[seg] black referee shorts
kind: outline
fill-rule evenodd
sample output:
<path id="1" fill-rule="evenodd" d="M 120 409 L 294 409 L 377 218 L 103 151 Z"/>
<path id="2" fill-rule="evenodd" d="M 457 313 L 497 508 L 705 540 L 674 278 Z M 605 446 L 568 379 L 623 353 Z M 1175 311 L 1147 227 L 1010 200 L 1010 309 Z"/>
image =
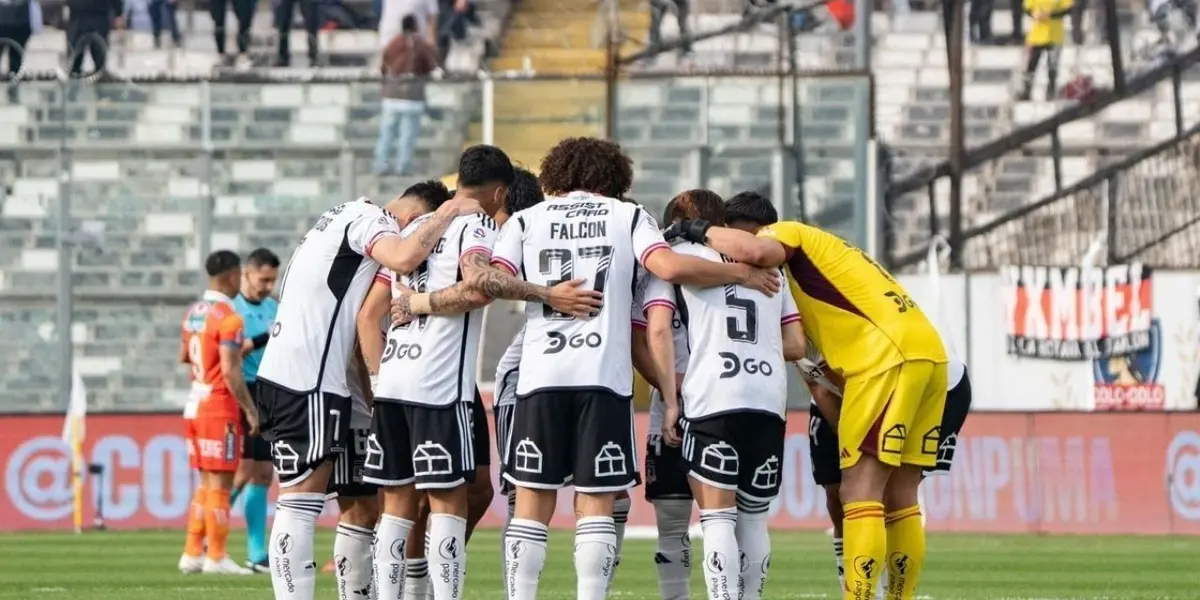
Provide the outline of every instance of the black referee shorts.
<path id="1" fill-rule="evenodd" d="M 242 455 L 242 460 L 261 461 L 272 461 L 271 445 L 260 435 L 250 435 L 250 427 L 245 412 L 241 410 L 240 414 L 243 434 Z M 247 386 L 256 405 L 257 413 L 257 386 L 252 382 L 248 382 Z M 259 419 L 261 424 L 261 416 Z"/>

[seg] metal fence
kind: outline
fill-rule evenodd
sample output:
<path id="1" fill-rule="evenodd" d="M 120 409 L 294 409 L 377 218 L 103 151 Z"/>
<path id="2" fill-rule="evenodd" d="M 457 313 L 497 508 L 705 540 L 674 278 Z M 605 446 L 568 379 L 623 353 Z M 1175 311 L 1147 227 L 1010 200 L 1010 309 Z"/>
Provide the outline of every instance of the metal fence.
<path id="1" fill-rule="evenodd" d="M 187 373 L 178 365 L 179 323 L 186 304 L 203 288 L 201 258 L 216 247 L 245 251 L 265 245 L 286 258 L 315 215 L 335 203 L 363 195 L 388 198 L 417 178 L 373 174 L 372 156 L 379 134 L 379 80 L 370 78 L 279 80 L 246 77 L 238 80 L 174 81 L 22 81 L 14 102 L 0 105 L 0 275 L 0 411 L 62 411 L 73 367 L 81 374 L 94 410 L 159 410 L 184 399 Z M 544 149 L 565 135 L 601 135 L 610 129 L 635 161 L 635 198 L 657 211 L 678 190 L 708 186 L 723 194 L 749 188 L 769 192 L 785 215 L 809 214 L 857 240 L 863 233 L 870 82 L 866 77 L 762 77 L 672 76 L 621 79 L 612 89 L 601 79 L 483 76 L 430 82 L 413 167 L 421 178 L 450 175 L 463 145 L 486 141 L 511 149 L 515 159 L 535 167 Z M 509 307 L 491 310 L 480 375 L 487 382 L 520 317 Z M 520 106 L 538 98 L 565 111 L 532 116 Z M 611 93 L 617 121 L 608 123 L 603 103 Z"/>

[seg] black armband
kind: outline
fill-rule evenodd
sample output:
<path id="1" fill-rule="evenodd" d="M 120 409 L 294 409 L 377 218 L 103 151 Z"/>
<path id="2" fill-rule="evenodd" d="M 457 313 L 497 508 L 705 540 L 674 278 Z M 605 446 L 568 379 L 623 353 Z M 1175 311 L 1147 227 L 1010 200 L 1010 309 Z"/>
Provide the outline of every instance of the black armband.
<path id="1" fill-rule="evenodd" d="M 251 338 L 252 343 L 255 350 L 263 348 L 268 343 L 270 336 L 270 332 L 265 332 Z"/>

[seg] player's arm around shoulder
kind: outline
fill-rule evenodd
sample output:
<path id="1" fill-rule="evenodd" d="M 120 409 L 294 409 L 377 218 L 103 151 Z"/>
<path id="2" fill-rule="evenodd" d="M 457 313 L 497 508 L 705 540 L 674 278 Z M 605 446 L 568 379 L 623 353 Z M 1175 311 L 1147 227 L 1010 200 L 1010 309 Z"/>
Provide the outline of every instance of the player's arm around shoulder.
<path id="1" fill-rule="evenodd" d="M 723 227 L 710 227 L 706 233 L 707 245 L 736 261 L 760 267 L 777 267 L 783 265 L 788 259 L 795 245 L 791 245 L 773 233 L 780 224 L 764 227 L 757 235 L 742 230 Z"/>
<path id="2" fill-rule="evenodd" d="M 368 247 L 368 254 L 370 258 L 397 274 L 409 274 L 428 258 L 455 218 L 480 212 L 481 210 L 477 202 L 464 198 L 455 198 L 441 205 L 430 217 L 423 220 L 415 230 L 404 236 L 396 235 L 388 235 L 380 238 Z"/>
<path id="3" fill-rule="evenodd" d="M 466 252 L 459 260 L 459 266 L 464 279 L 449 287 L 429 293 L 401 293 L 393 301 L 393 315 L 400 317 L 400 322 L 406 322 L 405 315 L 410 321 L 413 315 L 450 315 L 466 313 L 487 306 L 493 299 L 472 287 L 471 281 L 478 277 L 477 270 L 493 268 L 489 265 L 490 254 L 481 250 Z"/>
<path id="4" fill-rule="evenodd" d="M 782 288 L 775 270 L 762 269 L 741 263 L 719 262 L 677 251 L 665 246 L 651 252 L 643 257 L 643 266 L 655 276 L 669 283 L 699 287 L 710 287 L 728 284 L 736 284 L 757 290 L 769 296 L 773 296 Z"/>

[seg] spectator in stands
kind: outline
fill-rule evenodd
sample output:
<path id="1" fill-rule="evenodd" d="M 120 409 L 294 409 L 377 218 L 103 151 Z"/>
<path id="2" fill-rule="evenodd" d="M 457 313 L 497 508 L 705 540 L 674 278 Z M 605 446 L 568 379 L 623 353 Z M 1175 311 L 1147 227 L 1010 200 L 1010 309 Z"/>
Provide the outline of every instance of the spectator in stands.
<path id="1" fill-rule="evenodd" d="M 1171 39 L 1171 13 L 1175 10 L 1182 12 L 1189 31 L 1194 32 L 1197 27 L 1197 5 L 1195 0 L 1149 0 L 1148 5 L 1151 20 L 1156 26 L 1160 33 L 1162 40 L 1169 45 L 1174 45 Z"/>
<path id="2" fill-rule="evenodd" d="M 30 0 L 0 0 L 0 62 L 7 53 L 9 70 L 6 79 L 15 79 L 22 69 L 24 49 L 33 31 L 33 26 Z M 10 90 L 10 96 L 14 95 Z"/>
<path id="3" fill-rule="evenodd" d="M 69 10 L 67 33 L 68 50 L 71 57 L 71 75 L 77 76 L 81 75 L 85 51 L 90 53 L 97 73 L 101 72 L 105 69 L 109 34 L 112 29 L 123 28 L 124 0 L 67 0 L 66 4 Z"/>
<path id="4" fill-rule="evenodd" d="M 251 38 L 250 33 L 254 14 L 257 7 L 257 0 L 232 0 L 232 7 L 237 23 L 236 41 L 237 51 L 236 58 L 226 53 L 227 37 L 226 25 L 229 0 L 210 0 L 210 12 L 214 25 L 214 36 L 217 52 L 222 58 L 222 62 L 227 66 L 236 65 L 241 68 L 247 68 L 252 65 L 248 53 Z M 282 40 L 283 33 L 281 30 L 281 45 L 285 44 Z"/>
<path id="5" fill-rule="evenodd" d="M 1047 88 L 1047 100 L 1053 100 L 1057 95 L 1058 61 L 1064 38 L 1064 20 L 1071 12 L 1073 0 L 1024 0 L 1024 11 L 1035 20 L 1026 37 L 1027 63 L 1023 79 L 1023 87 L 1018 100 L 1030 100 L 1034 76 L 1038 65 L 1044 55 L 1047 60 L 1048 83 Z"/>
<path id="6" fill-rule="evenodd" d="M 382 48 L 386 48 L 395 37 L 402 33 L 402 21 L 407 16 L 413 16 L 418 31 L 432 47 L 437 45 L 438 22 L 439 12 L 438 0 L 383 0 L 382 10 L 379 20 L 379 40 Z"/>
<path id="7" fill-rule="evenodd" d="M 293 25 L 295 8 L 298 3 L 305 30 L 308 36 L 308 55 L 310 62 L 310 66 L 317 66 L 319 57 L 317 32 L 320 26 L 319 11 L 319 0 L 280 0 L 276 10 L 276 26 L 279 33 L 278 53 L 274 66 L 283 67 L 289 67 L 291 62 L 290 47 L 290 33 Z M 238 1 L 250 1 L 248 0 L 234 0 Z M 254 14 L 252 9 L 249 14 Z"/>
<path id="8" fill-rule="evenodd" d="M 473 5 L 467 0 L 438 0 L 439 14 L 436 41 L 439 63 L 444 63 L 449 53 L 452 41 L 461 41 L 466 39 L 469 20 L 476 19 Z"/>
<path id="9" fill-rule="evenodd" d="M 651 0 L 651 21 L 649 33 L 649 49 L 656 52 L 661 51 L 663 43 L 661 29 L 667 12 L 673 10 L 676 16 L 679 31 L 678 35 L 684 42 L 678 49 L 682 57 L 691 53 L 690 34 L 688 26 L 688 18 L 690 10 L 690 0 Z"/>
<path id="10" fill-rule="evenodd" d="M 161 48 L 161 35 L 164 29 L 168 31 L 173 45 L 177 48 L 182 47 L 182 38 L 176 16 L 178 4 L 176 0 L 152 0 L 150 4 L 150 12 L 154 44 L 156 48 Z"/>
<path id="11" fill-rule="evenodd" d="M 401 33 L 390 41 L 383 52 L 381 70 L 383 78 L 379 136 L 374 155 L 374 169 L 377 174 L 384 175 L 390 172 L 408 176 L 425 106 L 425 79 L 437 69 L 436 50 L 419 31 L 419 21 L 415 15 L 405 15 L 402 20 Z M 394 147 L 395 153 L 394 162 L 389 169 L 389 157 Z"/>

